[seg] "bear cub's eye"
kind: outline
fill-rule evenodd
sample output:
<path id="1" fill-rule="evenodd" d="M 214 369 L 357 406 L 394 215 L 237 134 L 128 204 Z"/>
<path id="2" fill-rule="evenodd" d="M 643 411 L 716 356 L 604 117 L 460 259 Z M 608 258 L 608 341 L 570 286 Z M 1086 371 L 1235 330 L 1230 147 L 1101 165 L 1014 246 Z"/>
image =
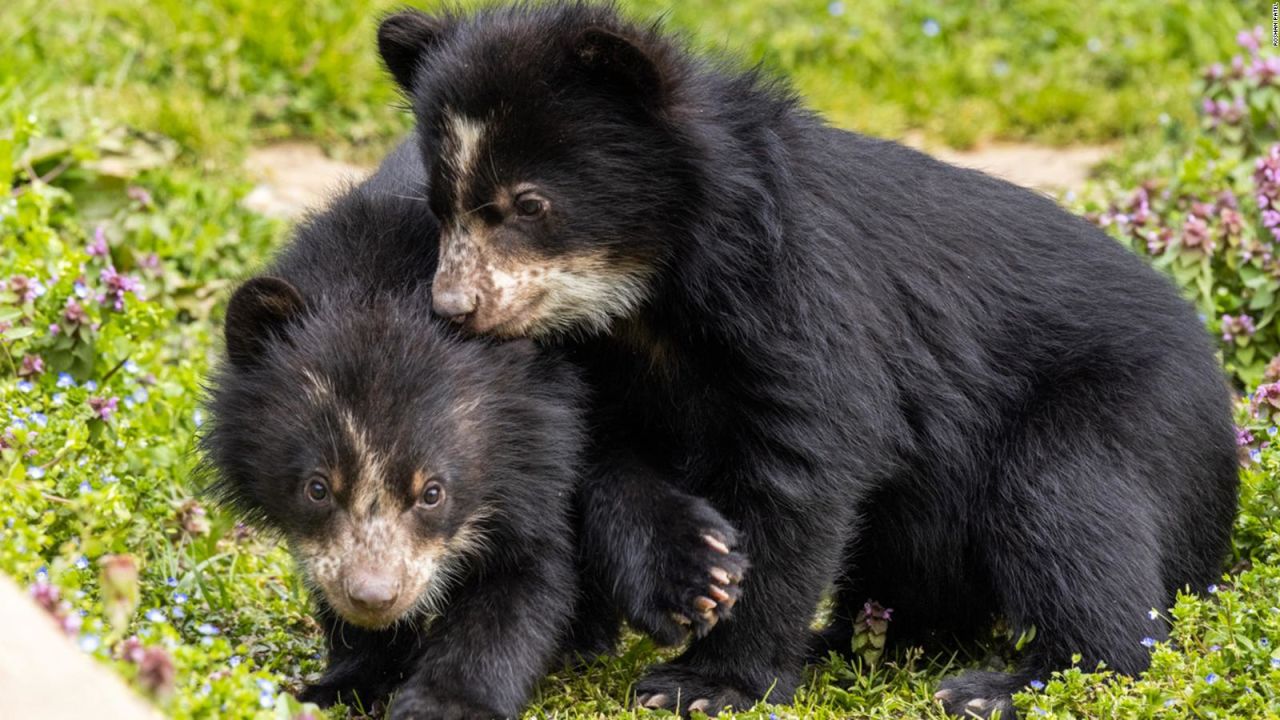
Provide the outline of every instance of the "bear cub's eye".
<path id="1" fill-rule="evenodd" d="M 418 506 L 426 508 L 433 508 L 439 505 L 443 500 L 445 495 L 443 486 L 437 481 L 431 481 L 425 487 L 418 501 Z"/>
<path id="2" fill-rule="evenodd" d="M 535 192 L 526 190 L 517 195 L 514 202 L 514 206 L 518 216 L 524 218 L 536 218 L 545 214 L 549 208 L 550 204 L 548 200 Z"/>
<path id="3" fill-rule="evenodd" d="M 324 478 L 317 476 L 309 480 L 305 488 L 305 493 L 308 499 L 316 503 L 324 503 L 328 501 L 330 493 L 328 485 Z"/>

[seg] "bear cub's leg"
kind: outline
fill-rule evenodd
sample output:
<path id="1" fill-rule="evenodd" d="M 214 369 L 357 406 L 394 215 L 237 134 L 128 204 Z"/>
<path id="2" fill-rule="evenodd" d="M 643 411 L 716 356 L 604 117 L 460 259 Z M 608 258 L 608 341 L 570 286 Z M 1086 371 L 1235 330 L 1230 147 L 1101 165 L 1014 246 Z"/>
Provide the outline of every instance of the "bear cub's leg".
<path id="1" fill-rule="evenodd" d="M 699 639 L 730 615 L 740 595 L 740 585 L 750 563 L 738 549 L 738 532 L 708 501 L 677 489 L 665 476 L 626 452 L 595 464 L 578 493 L 578 507 L 585 558 L 597 582 L 612 591 L 613 600 L 631 624 L 663 645 L 676 645 L 690 634 Z"/>

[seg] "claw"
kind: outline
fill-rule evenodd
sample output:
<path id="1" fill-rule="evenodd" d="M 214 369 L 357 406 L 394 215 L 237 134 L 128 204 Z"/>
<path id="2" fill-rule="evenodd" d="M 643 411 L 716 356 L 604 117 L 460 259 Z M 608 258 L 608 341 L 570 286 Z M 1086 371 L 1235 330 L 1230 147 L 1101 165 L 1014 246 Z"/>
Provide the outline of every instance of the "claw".
<path id="1" fill-rule="evenodd" d="M 952 698 L 953 694 L 951 690 L 938 690 L 934 695 L 934 699 L 944 703 L 949 702 Z"/>
<path id="2" fill-rule="evenodd" d="M 707 613 L 714 609 L 718 604 L 710 598 L 703 596 L 699 596 L 693 600 L 693 606 L 702 613 Z"/>
<path id="3" fill-rule="evenodd" d="M 719 553 L 727 555 L 730 553 L 730 549 L 725 542 L 710 534 L 704 534 L 703 538 L 707 545 Z"/>
<path id="4" fill-rule="evenodd" d="M 685 626 L 691 625 L 692 621 L 684 615 L 679 613 L 671 613 L 671 618 L 678 624 Z"/>
<path id="5" fill-rule="evenodd" d="M 709 699 L 705 698 L 701 698 L 695 700 L 689 704 L 688 708 L 689 712 L 694 712 L 694 711 L 706 713 L 710 707 L 711 703 Z"/>
<path id="6" fill-rule="evenodd" d="M 664 707 L 668 702 L 669 698 L 666 694 L 660 693 L 647 697 L 643 705 L 645 708 L 656 709 Z"/>
<path id="7" fill-rule="evenodd" d="M 717 584 L 723 586 L 730 584 L 730 574 L 725 570 L 718 567 L 712 567 L 709 572 L 710 575 Z"/>
<path id="8" fill-rule="evenodd" d="M 709 587 L 709 593 L 712 599 L 721 604 L 730 604 L 732 599 L 730 595 L 724 590 L 717 586 L 713 585 Z"/>

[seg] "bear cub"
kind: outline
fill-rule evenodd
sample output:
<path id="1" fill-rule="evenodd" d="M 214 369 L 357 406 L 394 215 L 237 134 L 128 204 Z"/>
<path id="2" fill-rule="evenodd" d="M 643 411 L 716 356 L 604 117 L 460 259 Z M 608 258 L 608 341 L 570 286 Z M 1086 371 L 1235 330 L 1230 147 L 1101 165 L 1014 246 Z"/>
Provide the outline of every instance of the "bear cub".
<path id="1" fill-rule="evenodd" d="M 210 426 L 201 444 L 219 478 L 214 491 L 230 506 L 286 540 L 306 580 L 330 646 L 327 671 L 301 698 L 323 704 L 360 701 L 366 708 L 396 692 L 390 717 L 505 717 L 517 715 L 568 635 L 578 580 L 570 508 L 582 438 L 579 414 L 581 387 L 571 368 L 529 344 L 462 340 L 445 323 L 431 320 L 430 269 L 433 251 L 420 249 L 431 219 L 408 197 L 422 161 L 404 148 L 389 159 L 380 173 L 307 222 L 265 275 L 250 279 L 233 295 L 226 315 L 227 360 L 211 379 Z"/>
<path id="2" fill-rule="evenodd" d="M 854 616 L 869 598 L 894 609 L 889 643 L 954 651 L 952 640 L 984 635 L 998 617 L 1017 635 L 1037 631 L 1010 672 L 970 672 L 944 680 L 937 698 L 952 715 L 1012 717 L 1012 693 L 1073 663 L 1136 674 L 1151 662 L 1143 637 L 1164 638 L 1169 629 L 1147 612 L 1170 606 L 1181 588 L 1203 588 L 1218 577 L 1228 545 L 1238 479 L 1228 389 L 1202 324 L 1171 284 L 1101 231 L 1030 191 L 887 142 L 830 127 L 775 77 L 696 54 L 655 25 L 628 22 L 609 4 L 539 1 L 431 14 L 403 10 L 382 22 L 380 53 L 414 107 L 428 180 L 424 196 L 440 222 L 433 303 L 436 312 L 476 335 L 529 338 L 567 350 L 591 389 L 587 466 L 577 495 L 584 542 L 618 603 L 654 597 L 652 578 L 684 566 L 685 553 L 669 515 L 696 496 L 731 527 L 752 565 L 732 613 L 634 684 L 639 704 L 685 713 L 789 700 L 800 684 L 805 659 L 849 650 Z M 834 622 L 819 636 L 809 628 L 823 592 L 835 587 Z M 698 609 L 734 600 L 719 586 L 694 600 Z"/>

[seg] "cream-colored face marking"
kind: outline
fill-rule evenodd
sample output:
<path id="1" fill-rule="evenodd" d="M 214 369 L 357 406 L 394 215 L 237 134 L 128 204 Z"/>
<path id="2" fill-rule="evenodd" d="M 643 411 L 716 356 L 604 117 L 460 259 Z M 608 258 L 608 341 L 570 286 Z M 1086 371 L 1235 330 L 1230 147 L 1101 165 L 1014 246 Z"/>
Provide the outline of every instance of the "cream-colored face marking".
<path id="1" fill-rule="evenodd" d="M 459 204 L 455 209 L 458 217 L 465 217 L 471 209 L 462 206 L 478 160 L 480 146 L 483 141 L 487 128 L 485 123 L 447 109 L 445 113 L 445 123 L 446 131 L 443 139 L 442 158 L 452 175 L 455 202 Z"/>
<path id="2" fill-rule="evenodd" d="M 532 337 L 571 332 L 593 333 L 606 331 L 613 319 L 633 312 L 647 296 L 651 269 L 637 266 L 629 267 L 592 253 L 543 258 L 518 257 L 493 247 L 483 229 L 462 227 L 442 235 L 442 252 L 434 281 L 437 291 L 464 293 L 476 299 L 476 308 L 470 321 L 473 331 L 505 337 L 528 336 Z"/>
<path id="3" fill-rule="evenodd" d="M 386 473 L 387 464 L 365 430 L 349 411 L 343 410 L 340 415 L 346 442 L 356 458 L 358 475 L 349 483 L 353 491 L 343 506 L 335 509 L 331 525 L 322 537 L 297 539 L 291 546 L 309 581 L 323 593 L 332 607 L 350 623 L 371 628 L 387 627 L 421 609 L 434 609 L 441 601 L 447 585 L 447 566 L 453 563 L 450 543 L 440 538 L 424 538 L 419 534 L 413 506 L 395 495 Z M 372 570 L 388 575 L 397 589 L 396 599 L 388 608 L 375 612 L 358 606 L 349 599 L 346 581 L 354 573 Z"/>

